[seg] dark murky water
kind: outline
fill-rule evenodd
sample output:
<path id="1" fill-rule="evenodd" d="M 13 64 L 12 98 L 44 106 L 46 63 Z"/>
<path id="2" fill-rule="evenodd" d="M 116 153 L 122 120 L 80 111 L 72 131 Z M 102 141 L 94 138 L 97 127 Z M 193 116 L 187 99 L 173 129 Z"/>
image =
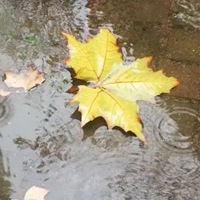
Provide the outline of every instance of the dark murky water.
<path id="1" fill-rule="evenodd" d="M 71 0 L 67 1 L 41 0 L 12 1 L 1 0 L 0 7 L 0 74 L 9 69 L 15 71 L 25 68 L 29 64 L 33 64 L 46 75 L 45 83 L 27 93 L 12 94 L 7 98 L 0 97 L 0 200 L 21 200 L 28 189 L 34 185 L 50 190 L 45 199 L 52 200 L 59 200 L 68 199 L 72 200 L 87 199 L 107 200 L 111 199 L 122 200 L 175 200 L 200 199 L 200 97 L 199 90 L 200 38 L 199 34 L 200 20 L 199 2 L 194 0 L 187 1 L 183 0 L 171 1 L 161 0 L 154 2 L 144 0 L 138 1 Z M 124 56 L 127 61 L 132 60 L 137 56 L 153 55 L 155 59 L 152 67 L 156 69 L 162 68 L 168 74 L 178 77 L 181 82 L 181 86 L 172 91 L 171 95 L 166 95 L 156 98 L 156 104 L 145 102 L 139 102 L 141 115 L 148 144 L 143 147 L 134 136 L 125 136 L 118 130 L 108 131 L 103 125 L 93 135 L 86 137 L 88 133 L 83 133 L 78 120 L 71 119 L 71 115 L 76 108 L 67 104 L 71 96 L 65 92 L 71 85 L 71 78 L 69 73 L 59 62 L 66 57 L 67 46 L 61 35 L 61 30 L 74 34 L 81 40 L 96 33 L 100 27 L 109 27 L 118 35 Z"/>

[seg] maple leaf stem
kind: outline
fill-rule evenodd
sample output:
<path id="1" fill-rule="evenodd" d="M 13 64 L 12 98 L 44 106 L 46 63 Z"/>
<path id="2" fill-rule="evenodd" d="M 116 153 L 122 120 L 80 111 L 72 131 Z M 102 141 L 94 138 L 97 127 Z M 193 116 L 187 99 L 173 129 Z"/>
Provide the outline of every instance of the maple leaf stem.
<path id="1" fill-rule="evenodd" d="M 92 88 L 95 88 L 100 87 L 99 83 L 98 82 L 90 81 L 88 86 Z"/>

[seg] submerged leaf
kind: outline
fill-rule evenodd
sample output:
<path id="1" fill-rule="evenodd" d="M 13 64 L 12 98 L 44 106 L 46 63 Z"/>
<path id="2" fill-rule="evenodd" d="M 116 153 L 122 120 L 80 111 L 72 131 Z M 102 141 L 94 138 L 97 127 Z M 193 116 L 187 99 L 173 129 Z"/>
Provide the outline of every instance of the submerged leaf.
<path id="1" fill-rule="evenodd" d="M 116 126 L 120 127 L 126 131 L 133 131 L 143 142 L 145 139 L 142 132 L 142 128 L 138 114 L 138 107 L 136 103 L 137 100 L 142 100 L 153 101 L 155 96 L 164 93 L 168 93 L 170 89 L 177 85 L 178 81 L 174 78 L 165 76 L 162 71 L 152 72 L 154 71 L 147 66 L 151 60 L 151 57 L 147 57 L 140 59 L 138 59 L 130 65 L 123 65 L 122 57 L 117 46 L 115 36 L 111 34 L 109 30 L 103 29 L 93 38 L 88 39 L 87 43 L 82 43 L 76 40 L 74 36 L 64 33 L 67 39 L 71 57 L 66 62 L 69 66 L 73 68 L 76 74 L 76 78 L 90 82 L 91 87 L 85 86 L 79 86 L 79 91 L 73 98 L 71 102 L 79 102 L 79 110 L 82 114 L 82 127 L 88 122 L 100 116 L 104 118 L 109 128 Z"/>

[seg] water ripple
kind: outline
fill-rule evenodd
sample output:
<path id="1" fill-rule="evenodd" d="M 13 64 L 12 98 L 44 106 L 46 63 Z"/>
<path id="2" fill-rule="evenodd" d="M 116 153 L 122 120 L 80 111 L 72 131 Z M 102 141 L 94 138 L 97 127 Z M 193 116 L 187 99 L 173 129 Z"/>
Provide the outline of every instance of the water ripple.
<path id="1" fill-rule="evenodd" d="M 198 110 L 199 109 L 194 107 L 196 106 L 193 100 L 193 104 L 188 100 L 173 99 L 169 100 L 169 99 L 166 101 L 168 106 L 168 110 L 167 114 L 158 117 L 155 122 L 154 127 L 154 135 L 159 143 L 160 143 L 167 148 L 174 151 L 181 153 L 186 153 L 193 152 L 194 148 L 192 147 L 191 142 L 195 136 L 198 132 L 196 127 L 200 127 L 200 116 Z"/>

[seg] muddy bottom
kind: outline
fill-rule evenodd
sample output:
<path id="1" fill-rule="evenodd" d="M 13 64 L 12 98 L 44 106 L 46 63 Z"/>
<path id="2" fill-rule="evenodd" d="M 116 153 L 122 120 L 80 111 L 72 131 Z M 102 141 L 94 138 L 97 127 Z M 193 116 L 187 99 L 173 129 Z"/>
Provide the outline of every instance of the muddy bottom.
<path id="1" fill-rule="evenodd" d="M 200 3 L 196 0 L 186 1 L 182 0 L 170 1 L 161 0 L 154 2 L 142 0 L 141 1 L 81 0 L 60 1 L 48 0 L 21 1 L 2 0 L 0 7 L 0 73 L 1 77 L 6 70 L 17 71 L 24 69 L 30 64 L 45 73 L 46 82 L 26 93 L 19 91 L 15 91 L 7 97 L 0 97 L 0 200 L 21 200 L 28 189 L 35 186 L 50 190 L 44 199 L 51 200 L 61 200 L 65 199 L 76 200 L 88 200 L 93 199 L 102 200 L 177 200 L 200 199 L 200 94 L 198 90 L 200 86 L 199 71 L 200 59 L 199 9 Z M 156 103 L 138 101 L 140 108 L 140 115 L 143 125 L 143 130 L 148 143 L 144 145 L 133 135 L 125 134 L 120 130 L 115 129 L 109 132 L 101 122 L 96 122 L 99 128 L 95 128 L 91 122 L 83 132 L 80 126 L 80 121 L 71 117 L 72 113 L 77 109 L 77 105 L 68 105 L 72 94 L 65 93 L 72 85 L 71 75 L 61 61 L 68 56 L 66 43 L 60 32 L 64 31 L 74 35 L 82 41 L 98 32 L 101 27 L 106 27 L 110 29 L 118 36 L 124 59 L 129 62 L 138 57 L 153 55 L 154 59 L 151 67 L 156 70 L 162 68 L 167 75 L 177 77 L 182 84 L 167 95 L 162 95 L 156 98 Z"/>

